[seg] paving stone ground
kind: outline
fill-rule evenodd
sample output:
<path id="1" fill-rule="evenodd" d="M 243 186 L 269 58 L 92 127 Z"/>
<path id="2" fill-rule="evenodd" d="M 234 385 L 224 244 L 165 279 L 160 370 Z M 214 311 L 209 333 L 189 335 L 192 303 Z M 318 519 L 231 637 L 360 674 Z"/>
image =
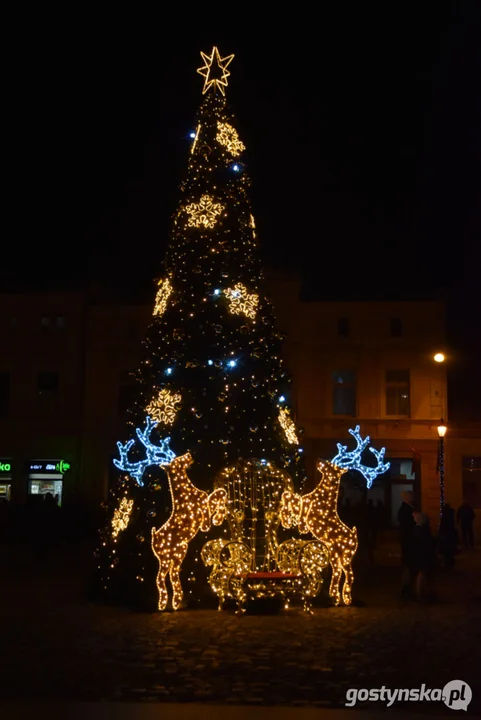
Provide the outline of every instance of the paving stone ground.
<path id="1" fill-rule="evenodd" d="M 4 555 L 0 585 L 0 609 L 2 620 L 0 635 L 0 701 L 94 701 L 103 700 L 225 703 L 230 704 L 343 706 L 348 688 L 418 688 L 422 683 L 437 688 L 454 679 L 464 679 L 474 691 L 469 713 L 481 712 L 480 666 L 481 616 L 481 551 L 458 559 L 458 567 L 452 572 L 439 570 L 433 584 L 438 600 L 429 606 L 400 602 L 396 596 L 400 569 L 391 566 L 375 567 L 358 581 L 358 592 L 365 602 L 363 607 L 317 609 L 311 617 L 295 609 L 280 615 L 238 615 L 212 610 L 195 610 L 161 614 L 142 614 L 119 608 L 97 606 L 86 601 L 83 591 L 84 566 L 78 552 L 35 568 L 27 560 L 10 569 Z M 447 707 L 434 703 L 417 704 L 413 712 L 443 714 Z"/>

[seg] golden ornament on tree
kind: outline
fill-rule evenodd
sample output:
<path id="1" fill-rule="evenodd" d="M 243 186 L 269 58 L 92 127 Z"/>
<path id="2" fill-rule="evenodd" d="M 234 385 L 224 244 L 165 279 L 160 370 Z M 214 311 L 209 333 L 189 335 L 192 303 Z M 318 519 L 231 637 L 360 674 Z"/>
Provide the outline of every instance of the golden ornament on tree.
<path id="1" fill-rule="evenodd" d="M 112 520 L 112 538 L 115 540 L 120 532 L 126 529 L 130 520 L 130 516 L 134 503 L 133 499 L 128 499 L 123 497 L 118 507 L 115 511 Z"/>
<path id="2" fill-rule="evenodd" d="M 234 287 L 234 289 L 228 288 L 225 293 L 229 300 L 229 309 L 232 314 L 244 314 L 253 320 L 255 317 L 259 301 L 259 296 L 255 294 L 249 294 L 247 288 L 241 283 L 237 283 Z"/>
<path id="3" fill-rule="evenodd" d="M 234 156 L 238 156 L 245 148 L 244 144 L 239 139 L 237 131 L 232 126 L 227 123 L 218 122 L 217 123 L 217 131 L 216 140 L 222 145 Z"/>
<path id="4" fill-rule="evenodd" d="M 181 395 L 177 393 L 173 393 L 164 387 L 159 393 L 157 397 L 152 400 L 146 408 L 146 413 L 158 423 L 172 424 L 174 422 L 175 416 L 178 410 L 178 405 L 181 400 Z"/>
<path id="5" fill-rule="evenodd" d="M 158 289 L 155 300 L 153 315 L 156 316 L 161 316 L 165 312 L 167 305 L 168 299 L 172 293 L 173 289 L 168 278 L 164 280 L 162 278 L 158 283 Z"/>
<path id="6" fill-rule="evenodd" d="M 288 408 L 279 408 L 279 422 L 285 433 L 287 441 L 291 444 L 300 444 L 296 433 L 295 424 L 290 416 Z"/>
<path id="7" fill-rule="evenodd" d="M 224 208 L 224 206 L 219 203 L 215 203 L 213 199 L 208 195 L 203 195 L 198 203 L 192 203 L 186 206 L 186 212 L 191 216 L 188 221 L 188 226 L 197 228 L 201 227 L 208 228 L 213 228 L 217 221 L 217 216 L 221 213 Z"/>
<path id="8" fill-rule="evenodd" d="M 217 87 L 224 96 L 225 94 L 224 88 L 228 85 L 227 79 L 231 73 L 226 69 L 234 58 L 234 54 L 221 58 L 217 47 L 214 46 L 210 56 L 203 52 L 200 53 L 205 65 L 196 71 L 205 78 L 204 82 L 203 93 L 204 95 L 212 86 L 216 91 Z"/>

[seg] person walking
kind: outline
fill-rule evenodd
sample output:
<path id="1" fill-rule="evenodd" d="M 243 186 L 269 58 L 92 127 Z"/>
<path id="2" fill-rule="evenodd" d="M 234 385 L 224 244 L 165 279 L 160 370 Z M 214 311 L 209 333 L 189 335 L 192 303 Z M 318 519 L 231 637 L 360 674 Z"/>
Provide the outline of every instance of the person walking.
<path id="1" fill-rule="evenodd" d="M 461 536 L 463 544 L 466 549 L 473 549 L 474 547 L 473 522 L 474 524 L 475 515 L 474 511 L 469 501 L 464 501 L 458 509 L 456 518 L 461 532 Z"/>
<path id="2" fill-rule="evenodd" d="M 400 531 L 401 559 L 402 572 L 401 583 L 401 598 L 408 598 L 411 594 L 411 580 L 413 561 L 413 530 L 416 524 L 413 515 L 414 510 L 413 501 L 413 492 L 404 491 L 402 494 L 402 502 L 397 515 Z"/>
<path id="3" fill-rule="evenodd" d="M 438 552 L 443 558 L 445 567 L 450 568 L 454 566 L 455 559 L 458 543 L 458 534 L 455 525 L 454 510 L 447 502 L 443 508 L 439 529 L 438 542 Z"/>
<path id="4" fill-rule="evenodd" d="M 429 598 L 429 591 L 428 574 L 433 564 L 433 544 L 428 516 L 421 512 L 414 511 L 413 516 L 415 525 L 412 531 L 412 542 L 411 569 L 415 579 L 415 590 L 417 602 L 427 602 Z"/>

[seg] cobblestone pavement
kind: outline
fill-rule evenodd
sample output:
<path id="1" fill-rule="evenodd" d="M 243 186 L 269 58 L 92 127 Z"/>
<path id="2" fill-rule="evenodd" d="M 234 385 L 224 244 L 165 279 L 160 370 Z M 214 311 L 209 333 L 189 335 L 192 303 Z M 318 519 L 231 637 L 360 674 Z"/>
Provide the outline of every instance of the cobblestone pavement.
<path id="1" fill-rule="evenodd" d="M 481 616 L 479 576 L 473 567 L 456 570 L 438 586 L 439 602 L 426 606 L 399 603 L 395 598 L 398 568 L 382 568 L 364 582 L 365 607 L 317 609 L 312 617 L 294 610 L 275 616 L 243 616 L 206 610 L 161 614 L 141 614 L 118 608 L 100 607 L 87 603 L 82 596 L 80 575 L 73 570 L 62 575 L 41 568 L 34 570 L 27 568 L 4 574 L 0 600 L 1 619 L 0 701 L 157 700 L 167 702 L 196 702 L 241 704 L 343 706 L 348 687 L 420 688 L 421 683 L 438 688 L 453 679 L 464 679 L 474 691 L 469 713 L 481 712 L 480 664 Z M 413 706 L 412 711 L 442 714 L 448 709 L 435 702 Z"/>

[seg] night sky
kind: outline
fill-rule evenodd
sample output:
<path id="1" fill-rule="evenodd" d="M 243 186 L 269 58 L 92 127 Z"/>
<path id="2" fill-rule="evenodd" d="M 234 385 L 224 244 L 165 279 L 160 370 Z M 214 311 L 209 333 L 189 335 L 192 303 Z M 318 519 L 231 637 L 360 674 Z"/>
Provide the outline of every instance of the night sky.
<path id="1" fill-rule="evenodd" d="M 248 149 L 247 166 L 253 181 L 252 200 L 266 264 L 299 269 L 310 297 L 447 297 L 452 343 L 479 338 L 479 252 L 481 228 L 480 2 L 319 3 L 319 19 L 303 5 L 295 18 L 295 3 L 284 16 L 279 5 L 258 14 L 240 5 L 184 5 L 167 17 L 163 5 L 149 13 L 136 10 L 77 14 L 70 8 L 49 17 L 46 10 L 18 26 L 18 40 L 10 65 L 7 147 L 7 244 L 1 278 L 18 275 L 28 284 L 41 281 L 72 284 L 84 277 L 88 267 L 107 268 L 108 279 L 150 293 L 168 240 L 170 218 L 179 197 L 177 189 L 186 164 L 194 115 L 201 98 L 200 51 L 218 45 L 222 55 L 234 53 L 228 95 L 241 137 Z M 104 255 L 102 265 L 88 258 Z"/>

